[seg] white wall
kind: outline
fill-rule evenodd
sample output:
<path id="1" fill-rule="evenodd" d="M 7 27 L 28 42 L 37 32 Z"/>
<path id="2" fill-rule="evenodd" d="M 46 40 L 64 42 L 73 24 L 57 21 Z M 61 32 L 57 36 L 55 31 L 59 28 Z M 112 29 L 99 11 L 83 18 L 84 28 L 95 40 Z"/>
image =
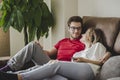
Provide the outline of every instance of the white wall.
<path id="1" fill-rule="evenodd" d="M 46 39 L 45 37 L 41 38 L 42 39 L 38 42 L 42 45 L 43 45 L 43 48 L 47 50 L 51 48 L 52 47 L 52 43 L 51 32 L 51 27 L 49 30 L 49 35 Z M 51 9 L 51 0 L 44 0 L 48 6 L 49 8 L 50 11 Z M 47 44 L 46 45 L 46 43 L 47 43 Z"/>
<path id="2" fill-rule="evenodd" d="M 119 5 L 120 1 L 120 0 L 78 0 L 78 14 L 81 16 L 94 16 L 109 17 L 120 17 L 120 3 Z"/>
<path id="3" fill-rule="evenodd" d="M 120 17 L 120 0 L 97 0 L 96 3 L 97 4 L 96 7 L 97 7 L 96 10 L 96 15 L 100 16 L 111 17 Z"/>
<path id="4" fill-rule="evenodd" d="M 10 55 L 12 56 L 21 49 L 24 45 L 24 39 L 23 32 L 20 33 L 16 30 L 12 28 L 10 28 Z"/>

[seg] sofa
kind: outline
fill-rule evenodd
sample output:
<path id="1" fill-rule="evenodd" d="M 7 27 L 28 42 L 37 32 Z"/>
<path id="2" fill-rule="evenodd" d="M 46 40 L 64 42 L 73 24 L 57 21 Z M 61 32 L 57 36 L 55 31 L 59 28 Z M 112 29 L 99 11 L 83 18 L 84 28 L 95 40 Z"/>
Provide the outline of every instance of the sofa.
<path id="1" fill-rule="evenodd" d="M 105 42 L 103 43 L 106 47 L 108 50 L 109 51 L 110 51 L 112 55 L 101 67 L 99 75 L 98 73 L 95 80 L 120 80 L 120 18 L 112 17 L 98 17 L 88 16 L 84 16 L 83 19 L 83 32 L 90 27 L 93 27 L 101 29 L 102 33 L 103 31 L 104 37 Z M 1 63 L 0 61 L 0 66 L 2 66 L 6 64 L 7 60 L 4 61 L 3 59 Z M 27 67 L 31 66 L 32 65 L 28 65 L 27 63 Z"/>

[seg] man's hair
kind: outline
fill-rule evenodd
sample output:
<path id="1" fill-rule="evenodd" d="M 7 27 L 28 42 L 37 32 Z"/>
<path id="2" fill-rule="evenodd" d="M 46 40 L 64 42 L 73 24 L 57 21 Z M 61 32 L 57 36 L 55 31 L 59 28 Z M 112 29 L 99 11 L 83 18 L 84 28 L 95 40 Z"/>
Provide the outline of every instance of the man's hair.
<path id="1" fill-rule="evenodd" d="M 83 21 L 81 17 L 79 16 L 73 16 L 69 18 L 69 19 L 67 23 L 69 27 L 71 23 L 72 22 L 80 22 L 82 27 L 83 23 Z"/>

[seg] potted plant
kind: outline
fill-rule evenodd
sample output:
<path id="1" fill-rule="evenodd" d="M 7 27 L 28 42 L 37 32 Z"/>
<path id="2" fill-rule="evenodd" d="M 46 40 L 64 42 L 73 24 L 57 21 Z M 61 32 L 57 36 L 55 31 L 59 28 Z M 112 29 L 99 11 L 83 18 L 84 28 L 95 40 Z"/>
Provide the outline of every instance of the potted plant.
<path id="1" fill-rule="evenodd" d="M 3 29 L 4 32 L 8 31 L 10 27 L 12 27 L 18 31 L 21 32 L 23 29 L 24 31 L 24 36 L 25 46 L 29 42 L 33 40 L 34 40 L 34 39 L 36 35 L 38 41 L 40 37 L 45 35 L 46 37 L 48 36 L 49 28 L 53 26 L 54 25 L 54 21 L 53 16 L 48 7 L 44 1 L 45 0 L 2 0 L 1 4 L 0 5 L 1 16 L 0 19 L 0 25 Z"/>

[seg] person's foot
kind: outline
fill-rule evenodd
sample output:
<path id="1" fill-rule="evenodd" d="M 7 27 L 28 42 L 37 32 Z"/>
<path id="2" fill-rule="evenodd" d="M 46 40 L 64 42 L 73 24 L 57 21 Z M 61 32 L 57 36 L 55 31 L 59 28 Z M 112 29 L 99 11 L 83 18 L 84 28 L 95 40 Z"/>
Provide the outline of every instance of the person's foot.
<path id="1" fill-rule="evenodd" d="M 4 72 L 11 71 L 13 70 L 7 65 L 3 66 L 5 67 L 0 68 L 0 71 Z"/>
<path id="2" fill-rule="evenodd" d="M 14 74 L 3 72 L 0 71 L 0 80 L 18 80 L 18 78 L 17 74 Z"/>

